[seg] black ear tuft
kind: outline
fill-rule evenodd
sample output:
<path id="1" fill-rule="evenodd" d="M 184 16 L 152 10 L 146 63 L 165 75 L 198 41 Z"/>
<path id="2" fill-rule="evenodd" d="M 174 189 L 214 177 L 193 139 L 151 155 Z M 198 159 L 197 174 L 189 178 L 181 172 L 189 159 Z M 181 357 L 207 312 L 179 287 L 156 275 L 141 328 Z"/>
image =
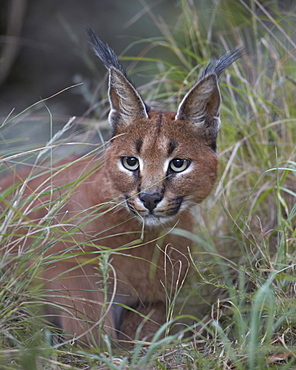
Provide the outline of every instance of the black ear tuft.
<path id="1" fill-rule="evenodd" d="M 92 29 L 88 28 L 86 28 L 87 33 L 88 35 L 89 41 L 95 53 L 100 59 L 104 64 L 105 66 L 109 71 L 109 74 L 111 69 L 114 69 L 118 71 L 123 75 L 130 85 L 134 86 L 127 76 L 125 71 L 121 64 L 120 64 L 116 55 L 114 51 L 98 37 Z M 146 112 L 148 113 L 150 109 L 150 107 L 143 102 L 145 106 Z M 139 95 L 138 91 L 137 94 Z"/>
<path id="2" fill-rule="evenodd" d="M 242 47 L 238 47 L 230 52 L 221 56 L 220 57 L 219 59 L 215 60 L 211 60 L 202 73 L 201 77 L 199 78 L 201 79 L 207 75 L 212 74 L 214 74 L 219 78 L 222 73 L 234 62 L 238 59 L 242 57 L 246 50 Z"/>
<path id="3" fill-rule="evenodd" d="M 95 53 L 100 59 L 108 70 L 112 67 L 116 68 L 118 70 L 125 76 L 126 76 L 126 74 L 123 68 L 119 62 L 117 57 L 114 51 L 97 36 L 92 29 L 88 28 L 86 28 L 89 39 L 89 41 Z"/>

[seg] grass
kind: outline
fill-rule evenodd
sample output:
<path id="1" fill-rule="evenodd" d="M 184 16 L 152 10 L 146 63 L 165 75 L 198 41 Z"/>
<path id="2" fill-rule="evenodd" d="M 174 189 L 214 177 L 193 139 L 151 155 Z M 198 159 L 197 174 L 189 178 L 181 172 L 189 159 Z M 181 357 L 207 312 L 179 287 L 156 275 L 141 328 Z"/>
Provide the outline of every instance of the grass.
<path id="1" fill-rule="evenodd" d="M 190 236 L 197 246 L 192 250 L 191 260 L 193 268 L 186 283 L 170 301 L 169 310 L 185 322 L 181 333 L 169 334 L 162 340 L 157 332 L 148 348 L 139 343 L 131 353 L 114 351 L 105 336 L 105 352 L 98 349 L 87 350 L 67 344 L 60 346 L 51 344 L 51 332 L 45 324 L 42 309 L 42 283 L 38 277 L 40 267 L 50 262 L 37 252 L 40 242 L 46 249 L 55 235 L 46 217 L 40 225 L 28 225 L 28 233 L 35 233 L 35 241 L 26 253 L 22 250 L 12 259 L 8 253 L 2 257 L 0 281 L 0 366 L 4 369 L 69 369 L 242 369 L 290 369 L 296 367 L 296 311 L 295 286 L 296 282 L 295 223 L 296 219 L 295 100 L 296 89 L 295 70 L 295 16 L 292 9 L 283 10 L 278 2 L 240 1 L 199 1 L 196 11 L 192 6 L 192 0 L 178 2 L 180 16 L 171 28 L 161 19 L 150 13 L 162 37 L 144 42 L 156 47 L 156 54 L 132 58 L 135 73 L 154 73 L 154 78 L 140 89 L 146 100 L 156 107 L 160 107 L 160 99 L 166 108 L 175 109 L 182 95 L 193 83 L 198 73 L 211 57 L 242 43 L 247 49 L 246 55 L 226 72 L 220 83 L 223 102 L 221 115 L 222 127 L 219 138 L 220 175 L 216 188 L 210 198 L 197 209 L 197 227 Z M 1 221 L 1 245 L 12 243 L 8 228 L 17 234 L 23 220 L 22 210 L 29 204 L 21 204 L 21 188 L 14 196 L 14 203 L 8 203 Z M 12 153 L 6 154 L 0 170 L 29 156 L 34 162 L 41 148 L 36 153 L 25 150 L 16 156 Z M 48 152 L 43 151 L 39 159 L 51 157 L 53 145 L 60 145 L 59 135 L 47 145 Z M 1 128 L 2 132 L 17 121 L 10 119 Z M 170 320 L 160 331 L 164 332 L 175 323 Z M 49 204 L 53 217 L 57 209 Z M 106 274 L 108 270 L 108 258 L 105 262 Z M 28 268 L 27 262 L 31 260 L 35 262 Z M 1 193 L 3 199 L 10 194 Z M 145 60 L 154 61 L 148 65 Z"/>

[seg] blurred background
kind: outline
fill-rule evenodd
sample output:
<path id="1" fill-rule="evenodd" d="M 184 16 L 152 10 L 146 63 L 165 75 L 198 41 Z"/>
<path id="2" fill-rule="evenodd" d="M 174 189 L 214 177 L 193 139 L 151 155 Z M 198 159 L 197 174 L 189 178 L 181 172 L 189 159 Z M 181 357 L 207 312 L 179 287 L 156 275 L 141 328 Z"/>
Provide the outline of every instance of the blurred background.
<path id="1" fill-rule="evenodd" d="M 166 0 L 146 2 L 137 0 L 121 1 L 89 0 L 85 1 L 73 0 L 42 2 L 35 0 L 3 0 L 0 5 L 1 19 L 1 53 L 0 76 L 1 87 L 0 98 L 0 111 L 1 117 L 5 117 L 14 108 L 15 112 L 19 112 L 37 101 L 41 98 L 45 98 L 77 82 L 87 82 L 91 79 L 99 79 L 103 77 L 105 72 L 101 62 L 93 57 L 87 41 L 85 26 L 93 28 L 100 37 L 114 48 L 118 54 L 123 53 L 125 49 L 135 41 L 161 35 L 149 14 L 152 10 L 156 17 L 165 17 L 167 22 L 173 24 L 179 10 L 176 2 Z M 56 112 L 80 116 L 90 107 L 79 95 L 79 88 L 61 94 L 56 100 L 49 103 L 51 109 Z M 96 63 L 100 72 L 96 77 L 88 58 L 91 53 L 91 60 Z M 142 48 L 134 46 L 128 53 L 136 56 Z"/>
<path id="2" fill-rule="evenodd" d="M 143 86 L 144 96 L 151 101 L 168 98 L 154 92 L 153 80 L 157 72 L 164 75 L 174 65 L 180 70 L 185 68 L 188 74 L 190 67 L 182 58 L 181 51 L 174 51 L 182 44 L 188 53 L 193 53 L 207 62 L 210 58 L 243 43 L 251 54 L 259 41 L 254 39 L 258 36 L 250 24 L 250 12 L 264 18 L 265 14 L 259 5 L 264 3 L 264 7 L 269 11 L 291 12 L 295 6 L 295 1 L 276 1 L 186 0 L 130 0 L 126 1 L 114 0 L 63 0 L 40 1 L 36 0 L 1 0 L 0 8 L 0 126 L 40 100 L 58 94 L 30 109 L 31 116 L 29 120 L 22 115 L 22 124 L 16 131 L 6 128 L 4 133 L 5 143 L 1 140 L 0 145 L 4 145 L 14 137 L 21 137 L 17 142 L 10 142 L 12 146 L 32 142 L 32 129 L 34 140 L 50 140 L 53 134 L 65 124 L 70 116 L 80 117 L 82 123 L 85 117 L 101 120 L 106 118 L 108 109 L 106 102 L 106 72 L 100 61 L 96 59 L 89 47 L 84 26 L 90 27 L 121 56 L 130 57 L 130 61 L 122 63 L 132 71 L 132 79 L 136 86 Z M 176 90 L 169 94 L 181 93 L 184 76 L 176 72 L 173 77 Z M 183 14 L 186 8 L 192 10 L 192 24 L 188 24 L 188 14 Z M 201 47 L 194 40 L 204 39 L 206 44 Z M 175 109 L 173 103 L 165 109 Z M 170 64 L 164 65 L 160 66 L 161 60 Z M 188 34 L 194 30 L 196 37 Z M 170 47 L 162 46 L 169 41 Z M 143 61 L 137 61 L 138 55 Z M 201 67 L 195 62 L 198 70 Z M 195 78 L 199 75 L 197 69 Z M 175 104 L 177 99 L 171 99 Z"/>

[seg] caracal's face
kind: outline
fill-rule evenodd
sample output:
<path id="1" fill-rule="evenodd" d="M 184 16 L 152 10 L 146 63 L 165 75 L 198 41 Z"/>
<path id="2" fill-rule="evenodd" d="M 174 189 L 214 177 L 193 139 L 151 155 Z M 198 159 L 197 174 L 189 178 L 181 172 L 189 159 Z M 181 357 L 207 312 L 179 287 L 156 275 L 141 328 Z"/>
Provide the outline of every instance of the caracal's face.
<path id="1" fill-rule="evenodd" d="M 217 164 L 217 156 L 210 143 L 201 138 L 198 129 L 194 126 L 182 121 L 175 120 L 176 113 L 167 112 L 151 111 L 148 119 L 142 119 L 126 128 L 123 132 L 113 138 L 106 152 L 106 165 L 113 197 L 126 206 L 129 211 L 148 226 L 155 226 L 176 221 L 182 212 L 189 207 L 204 200 L 210 193 L 216 180 Z"/>
<path id="2" fill-rule="evenodd" d="M 126 206 L 130 213 L 134 215 L 146 225 L 153 226 L 176 221 L 182 212 L 195 203 L 199 203 L 209 195 L 215 183 L 217 171 L 217 158 L 215 152 L 217 135 L 220 124 L 219 116 L 221 100 L 218 82 L 218 78 L 229 65 L 242 55 L 242 49 L 236 49 L 208 65 L 194 85 L 187 93 L 179 104 L 176 113 L 152 110 L 146 105 L 141 96 L 126 75 L 113 50 L 106 45 L 95 35 L 93 31 L 89 30 L 90 39 L 96 54 L 103 62 L 109 71 L 109 88 L 108 93 L 110 105 L 109 121 L 112 131 L 112 138 L 106 153 L 106 179 L 109 186 L 108 192 L 115 200 Z"/>

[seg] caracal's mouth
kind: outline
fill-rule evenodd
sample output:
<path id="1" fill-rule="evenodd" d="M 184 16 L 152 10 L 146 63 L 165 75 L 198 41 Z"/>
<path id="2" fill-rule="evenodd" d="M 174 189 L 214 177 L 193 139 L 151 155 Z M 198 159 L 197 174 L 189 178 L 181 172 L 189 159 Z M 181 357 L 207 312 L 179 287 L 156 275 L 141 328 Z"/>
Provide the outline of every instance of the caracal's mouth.
<path id="1" fill-rule="evenodd" d="M 139 199 L 126 197 L 126 204 L 130 212 L 138 218 L 147 225 L 157 225 L 157 223 L 163 224 L 171 221 L 175 219 L 180 212 L 186 208 L 186 202 L 184 202 L 184 197 L 179 196 L 170 200 L 162 201 L 157 204 L 153 204 L 152 207 L 150 203 L 148 206 L 143 202 L 139 202 Z"/>
<path id="2" fill-rule="evenodd" d="M 148 227 L 157 227 L 166 225 L 171 224 L 175 222 L 182 208 L 181 205 L 173 210 L 172 209 L 168 210 L 158 210 L 157 208 L 151 211 L 145 209 L 139 210 L 134 207 L 132 203 L 127 200 L 127 207 L 130 213 L 133 214 L 138 221 Z"/>

